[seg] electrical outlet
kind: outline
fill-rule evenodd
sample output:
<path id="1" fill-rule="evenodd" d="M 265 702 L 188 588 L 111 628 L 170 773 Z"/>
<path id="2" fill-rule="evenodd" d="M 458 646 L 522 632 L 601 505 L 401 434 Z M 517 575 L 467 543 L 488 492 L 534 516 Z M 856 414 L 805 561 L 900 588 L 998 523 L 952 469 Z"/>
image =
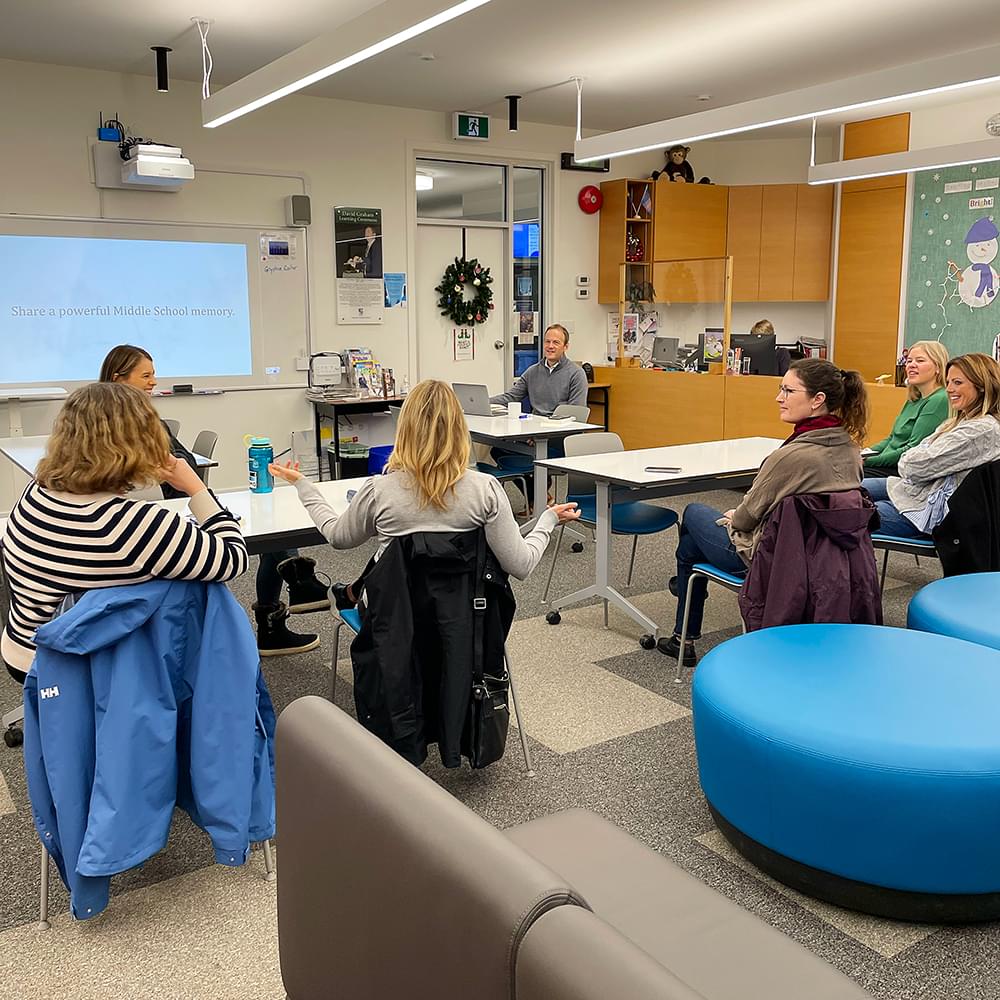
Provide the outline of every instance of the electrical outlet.
<path id="1" fill-rule="evenodd" d="M 591 296 L 591 289 L 588 287 L 577 287 L 575 291 L 575 295 L 577 299 L 589 299 Z"/>
<path id="2" fill-rule="evenodd" d="M 591 279 L 589 275 L 585 274 L 578 274 L 576 277 L 576 285 L 579 287 L 589 286 L 591 283 Z"/>

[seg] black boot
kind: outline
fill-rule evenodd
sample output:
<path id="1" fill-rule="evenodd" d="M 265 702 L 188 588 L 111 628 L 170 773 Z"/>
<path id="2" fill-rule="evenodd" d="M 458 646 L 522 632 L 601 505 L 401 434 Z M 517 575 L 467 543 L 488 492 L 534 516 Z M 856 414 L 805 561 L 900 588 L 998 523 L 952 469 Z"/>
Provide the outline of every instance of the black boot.
<path id="1" fill-rule="evenodd" d="M 296 614 L 324 610 L 330 608 L 329 581 L 324 584 L 315 573 L 315 559 L 299 556 L 295 556 L 284 560 L 277 565 L 277 573 L 287 583 L 289 590 L 288 612 L 292 614 Z"/>
<path id="2" fill-rule="evenodd" d="M 674 634 L 670 639 L 662 638 L 658 639 L 657 648 L 661 653 L 677 660 L 680 652 L 680 637 Z M 693 640 L 686 640 L 684 646 L 683 667 L 694 668 L 698 660 Z"/>
<path id="3" fill-rule="evenodd" d="M 297 634 L 288 630 L 286 623 L 288 616 L 288 608 L 282 603 L 271 605 L 254 604 L 253 609 L 257 625 L 257 642 L 259 654 L 263 656 L 287 655 L 312 650 L 318 647 L 320 638 L 315 634 Z"/>
<path id="4" fill-rule="evenodd" d="M 357 605 L 357 600 L 351 597 L 348 592 L 351 585 L 338 582 L 334 582 L 331 586 L 331 593 L 334 599 L 335 606 L 339 610 L 346 610 L 355 608 Z"/>

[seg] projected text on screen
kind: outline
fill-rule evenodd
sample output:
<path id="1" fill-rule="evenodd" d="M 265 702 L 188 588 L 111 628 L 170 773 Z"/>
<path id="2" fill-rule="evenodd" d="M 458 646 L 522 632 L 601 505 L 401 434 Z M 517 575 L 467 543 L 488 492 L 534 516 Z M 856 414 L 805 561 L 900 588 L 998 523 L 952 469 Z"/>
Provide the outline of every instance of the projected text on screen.
<path id="1" fill-rule="evenodd" d="M 139 240 L 81 237 L 0 235 L 0 383 L 59 382 L 96 379 L 103 357 L 114 344 L 131 343 L 150 351 L 161 376 L 236 376 L 252 374 L 252 347 L 246 246 L 242 244 Z"/>

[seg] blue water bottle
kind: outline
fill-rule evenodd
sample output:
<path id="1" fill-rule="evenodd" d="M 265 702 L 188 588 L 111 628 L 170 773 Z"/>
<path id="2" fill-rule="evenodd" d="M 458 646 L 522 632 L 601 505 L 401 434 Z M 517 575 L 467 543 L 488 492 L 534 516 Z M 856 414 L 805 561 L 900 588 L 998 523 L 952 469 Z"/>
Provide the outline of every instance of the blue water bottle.
<path id="1" fill-rule="evenodd" d="M 248 449 L 249 485 L 251 492 L 259 494 L 268 493 L 273 490 L 273 479 L 268 467 L 273 461 L 273 450 L 269 438 L 246 435 L 243 440 Z"/>

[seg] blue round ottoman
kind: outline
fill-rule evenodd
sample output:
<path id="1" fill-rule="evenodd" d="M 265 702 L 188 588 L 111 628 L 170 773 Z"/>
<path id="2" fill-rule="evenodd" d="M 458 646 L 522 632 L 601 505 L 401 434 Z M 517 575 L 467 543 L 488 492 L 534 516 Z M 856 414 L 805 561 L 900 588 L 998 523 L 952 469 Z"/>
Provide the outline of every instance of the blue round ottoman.
<path id="1" fill-rule="evenodd" d="M 817 624 L 765 629 L 730 640 L 712 650 L 697 666 L 693 684 L 694 729 L 701 786 L 719 827 L 737 849 L 767 873 L 802 892 L 846 907 L 898 919 L 937 922 L 963 922 L 1000 918 L 1000 653 L 987 647 L 940 635 L 874 626 Z"/>
<path id="2" fill-rule="evenodd" d="M 1000 649 L 1000 572 L 971 574 L 944 578 L 933 582 L 920 589 L 910 601 L 907 616 L 907 628 L 945 635 Z"/>

